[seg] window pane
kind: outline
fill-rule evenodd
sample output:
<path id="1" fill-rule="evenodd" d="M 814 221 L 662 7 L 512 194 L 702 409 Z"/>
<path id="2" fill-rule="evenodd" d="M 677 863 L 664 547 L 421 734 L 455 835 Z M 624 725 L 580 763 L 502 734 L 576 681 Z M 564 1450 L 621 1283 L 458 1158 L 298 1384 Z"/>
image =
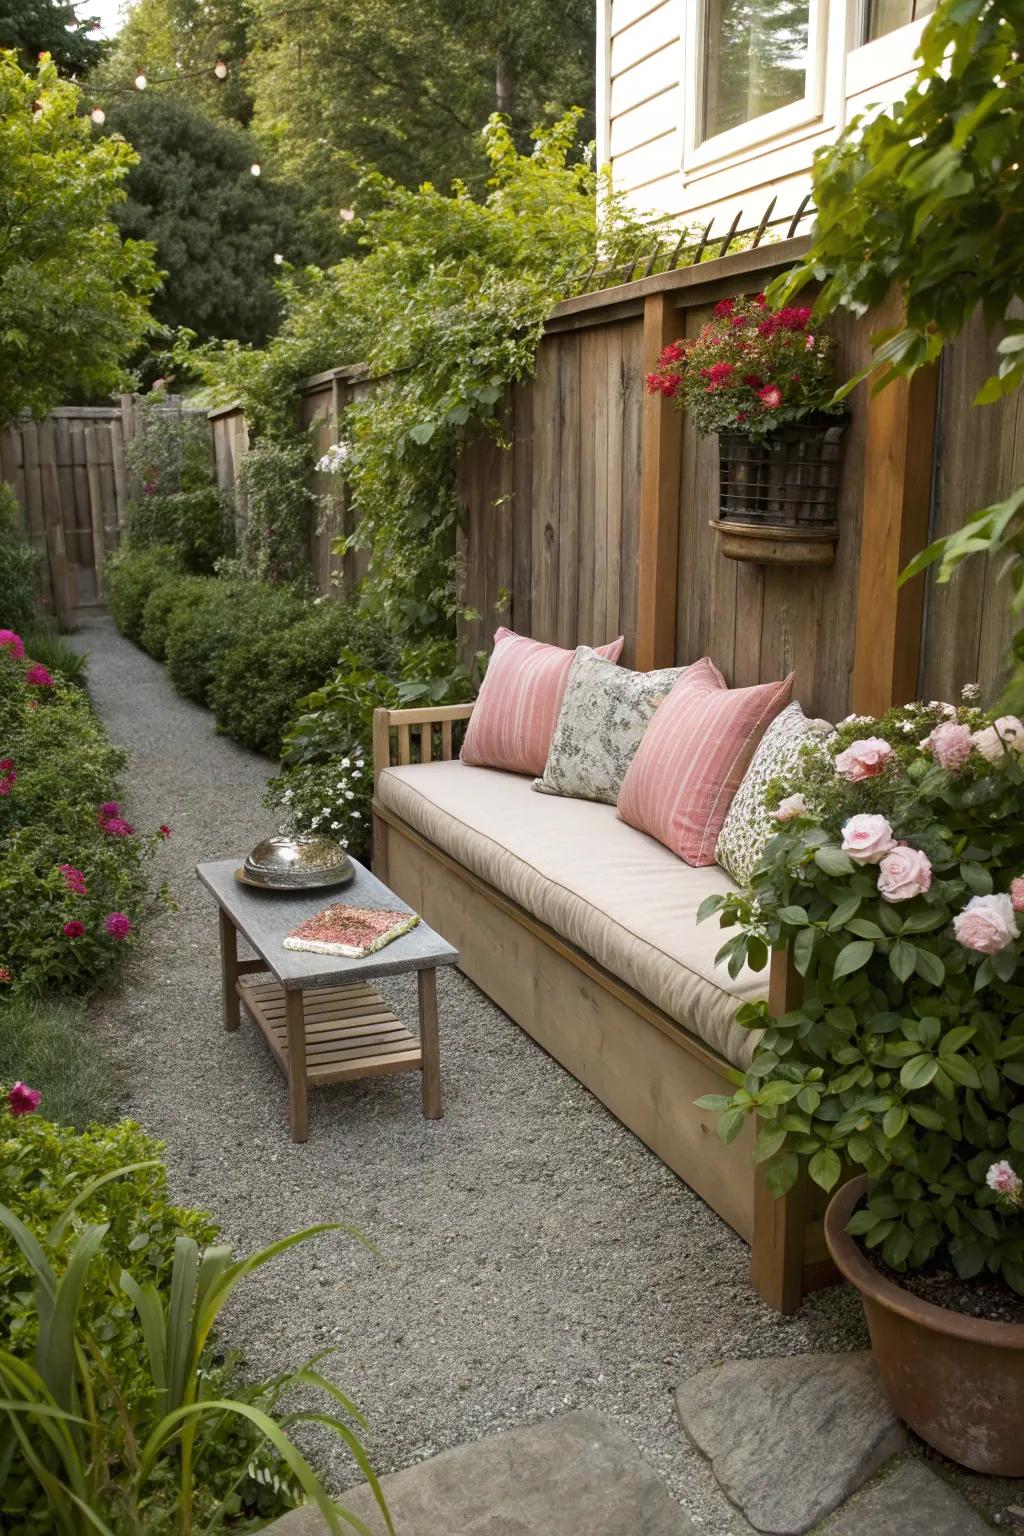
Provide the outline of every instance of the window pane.
<path id="1" fill-rule="evenodd" d="M 937 0 L 866 0 L 866 23 L 863 41 L 867 42 L 887 34 L 916 20 L 931 14 L 936 8 Z"/>
<path id="2" fill-rule="evenodd" d="M 705 0 L 705 22 L 702 138 L 708 138 L 803 98 L 806 80 L 810 0 Z"/>

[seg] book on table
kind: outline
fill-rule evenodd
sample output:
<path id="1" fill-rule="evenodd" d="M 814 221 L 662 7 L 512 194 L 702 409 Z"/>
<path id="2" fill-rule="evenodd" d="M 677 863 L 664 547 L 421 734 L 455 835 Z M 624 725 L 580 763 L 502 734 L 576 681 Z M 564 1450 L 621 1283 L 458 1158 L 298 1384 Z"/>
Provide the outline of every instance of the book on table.
<path id="1" fill-rule="evenodd" d="M 416 914 L 402 910 L 348 906 L 341 904 L 333 904 L 298 925 L 283 941 L 283 948 L 346 958 L 363 958 L 380 949 L 416 926 L 420 920 Z"/>

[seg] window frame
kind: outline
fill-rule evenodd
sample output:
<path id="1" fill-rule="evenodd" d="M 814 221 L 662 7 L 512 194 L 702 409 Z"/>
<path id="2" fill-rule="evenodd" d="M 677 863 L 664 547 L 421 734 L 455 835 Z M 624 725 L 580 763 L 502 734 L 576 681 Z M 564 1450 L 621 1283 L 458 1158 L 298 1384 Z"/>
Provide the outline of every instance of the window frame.
<path id="1" fill-rule="evenodd" d="M 881 86 L 903 74 L 914 71 L 915 65 L 914 56 L 931 15 L 917 19 L 867 42 L 861 42 L 866 29 L 867 0 L 852 0 L 848 7 L 848 29 L 846 41 L 846 73 L 845 98 L 856 97 Z"/>
<path id="2" fill-rule="evenodd" d="M 708 0 L 680 0 L 684 7 L 684 112 L 682 168 L 684 180 L 744 157 L 765 145 L 784 145 L 826 125 L 826 107 L 832 94 L 829 66 L 833 51 L 829 46 L 834 12 L 842 7 L 827 0 L 809 0 L 809 31 L 805 91 L 802 98 L 705 139 L 700 138 L 704 107 L 704 73 L 703 42 L 706 32 Z"/>

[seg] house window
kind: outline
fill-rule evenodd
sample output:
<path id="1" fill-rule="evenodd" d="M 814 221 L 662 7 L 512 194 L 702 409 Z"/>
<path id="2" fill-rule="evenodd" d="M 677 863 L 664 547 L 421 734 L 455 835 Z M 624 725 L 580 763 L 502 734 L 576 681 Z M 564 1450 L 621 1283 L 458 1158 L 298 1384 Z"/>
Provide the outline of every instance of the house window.
<path id="1" fill-rule="evenodd" d="M 701 140 L 709 139 L 804 99 L 807 87 L 811 0 L 704 0 Z M 872 6 L 894 4 L 896 0 L 871 0 Z M 930 0 L 915 0 L 922 5 Z"/>
<path id="2" fill-rule="evenodd" d="M 867 43 L 897 30 L 929 15 L 936 9 L 937 0 L 864 0 L 864 24 L 861 41 Z"/>

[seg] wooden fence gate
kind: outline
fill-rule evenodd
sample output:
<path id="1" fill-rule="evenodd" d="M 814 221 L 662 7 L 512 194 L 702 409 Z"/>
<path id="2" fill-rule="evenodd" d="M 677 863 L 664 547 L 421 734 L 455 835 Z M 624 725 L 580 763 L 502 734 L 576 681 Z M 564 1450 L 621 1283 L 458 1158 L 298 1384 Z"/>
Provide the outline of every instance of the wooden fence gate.
<path id="1" fill-rule="evenodd" d="M 122 538 L 127 504 L 141 489 L 125 462 L 125 448 L 140 431 L 136 397 L 124 394 L 116 406 L 58 408 L 41 421 L 19 420 L 0 433 L 0 475 L 13 489 L 24 513 L 29 539 L 41 558 L 40 604 L 64 626 L 105 608 L 103 566 Z M 181 399 L 171 396 L 165 407 L 170 412 L 183 412 Z"/>

